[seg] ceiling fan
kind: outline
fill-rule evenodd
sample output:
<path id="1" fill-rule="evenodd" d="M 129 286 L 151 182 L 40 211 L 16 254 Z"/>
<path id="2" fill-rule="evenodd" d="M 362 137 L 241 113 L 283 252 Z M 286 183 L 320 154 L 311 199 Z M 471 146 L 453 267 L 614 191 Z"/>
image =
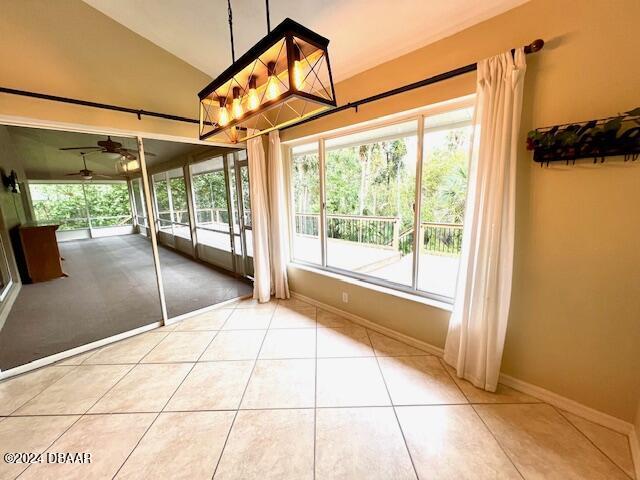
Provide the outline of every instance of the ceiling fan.
<path id="1" fill-rule="evenodd" d="M 80 176 L 83 180 L 87 180 L 89 181 L 96 177 L 111 179 L 112 177 L 95 173 L 87 168 L 85 156 L 86 154 L 85 152 L 81 152 L 83 163 L 84 168 L 76 172 L 71 173 L 67 173 L 66 176 Z"/>
<path id="2" fill-rule="evenodd" d="M 94 153 L 113 154 L 117 155 L 119 159 L 136 160 L 138 151 L 122 147 L 122 143 L 114 141 L 108 135 L 107 140 L 101 140 L 97 142 L 97 146 L 90 146 L 70 147 L 60 148 L 61 151 L 81 150 L 88 154 Z M 145 156 L 156 156 L 154 153 L 148 152 L 145 151 Z"/>

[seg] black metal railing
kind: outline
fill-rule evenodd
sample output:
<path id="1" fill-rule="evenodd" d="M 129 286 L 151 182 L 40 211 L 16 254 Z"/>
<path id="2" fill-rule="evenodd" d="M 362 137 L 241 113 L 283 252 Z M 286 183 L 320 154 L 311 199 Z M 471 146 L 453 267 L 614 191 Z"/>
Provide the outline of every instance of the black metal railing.
<path id="1" fill-rule="evenodd" d="M 463 227 L 462 224 L 434 223 L 424 221 L 421 225 L 423 240 L 421 243 L 424 249 L 428 252 L 434 252 L 453 255 L 459 255 L 461 251 Z"/>
<path id="2" fill-rule="evenodd" d="M 400 251 L 404 255 L 410 254 L 413 250 L 414 240 L 414 232 L 413 227 L 401 233 L 399 231 L 400 219 L 395 217 L 352 216 L 347 215 L 327 215 L 327 238 L 351 241 L 364 244 L 382 246 Z M 421 250 L 432 253 L 457 256 L 461 253 L 463 224 L 427 222 L 422 222 L 420 226 L 420 240 Z M 317 237 L 319 233 L 320 214 L 298 213 L 295 216 L 295 234 Z"/>

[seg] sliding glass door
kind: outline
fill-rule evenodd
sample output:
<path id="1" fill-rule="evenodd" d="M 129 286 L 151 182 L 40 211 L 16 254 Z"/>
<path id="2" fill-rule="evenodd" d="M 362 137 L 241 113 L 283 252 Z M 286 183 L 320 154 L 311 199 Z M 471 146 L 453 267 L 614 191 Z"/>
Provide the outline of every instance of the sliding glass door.
<path id="1" fill-rule="evenodd" d="M 198 256 L 202 259 L 231 271 L 235 271 L 234 263 L 232 225 L 230 224 L 228 184 L 228 176 L 225 166 L 227 162 L 224 154 L 206 160 L 195 163 L 190 166 L 191 180 L 195 209 L 195 214 Z"/>
<path id="2" fill-rule="evenodd" d="M 234 222 L 234 236 L 237 256 L 241 259 L 238 267 L 238 271 L 249 277 L 253 277 L 253 247 L 252 224 L 250 194 L 250 184 L 248 162 L 245 150 L 234 153 L 230 160 L 230 186 L 231 200 Z"/>

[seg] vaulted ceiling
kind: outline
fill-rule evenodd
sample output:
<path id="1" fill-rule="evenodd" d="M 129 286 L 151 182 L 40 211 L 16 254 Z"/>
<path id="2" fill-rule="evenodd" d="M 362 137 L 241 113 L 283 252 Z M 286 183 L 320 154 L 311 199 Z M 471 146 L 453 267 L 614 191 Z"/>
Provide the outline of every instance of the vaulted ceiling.
<path id="1" fill-rule="evenodd" d="M 330 39 L 330 53 L 334 78 L 338 81 L 462 30 L 526 2 L 525 0 L 270 0 L 271 27 L 275 26 L 288 16 Z M 83 0 L 88 4 L 135 32 L 214 78 L 231 63 L 227 8 L 226 0 Z M 232 0 L 236 59 L 266 33 L 265 0 Z"/>

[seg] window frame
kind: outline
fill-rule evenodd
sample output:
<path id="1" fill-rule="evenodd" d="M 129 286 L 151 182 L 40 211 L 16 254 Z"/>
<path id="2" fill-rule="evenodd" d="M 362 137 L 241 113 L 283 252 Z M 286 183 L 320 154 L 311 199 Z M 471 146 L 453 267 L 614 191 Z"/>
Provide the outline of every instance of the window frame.
<path id="1" fill-rule="evenodd" d="M 425 120 L 429 117 L 474 106 L 476 96 L 473 94 L 436 104 L 330 131 L 290 141 L 283 142 L 286 170 L 287 203 L 289 223 L 289 262 L 294 265 L 299 265 L 358 280 L 363 282 L 413 295 L 449 305 L 453 304 L 454 298 L 418 289 L 420 267 L 419 262 L 420 235 L 414 235 L 412 258 L 412 286 L 396 283 L 381 278 L 327 265 L 327 233 L 326 222 L 327 216 L 326 193 L 326 141 L 397 124 L 413 121 L 417 121 L 417 145 L 414 222 L 414 228 L 421 223 L 422 213 L 422 181 L 424 161 L 424 143 L 425 129 Z M 321 264 L 314 263 L 295 258 L 293 250 L 295 230 L 294 186 L 292 181 L 293 147 L 317 143 L 320 184 L 320 221 L 319 230 L 321 254 Z M 459 122 L 455 125 L 473 125 L 473 120 L 466 122 Z M 473 132 L 470 147 L 473 143 Z M 432 127 L 436 129 L 447 127 Z"/>

